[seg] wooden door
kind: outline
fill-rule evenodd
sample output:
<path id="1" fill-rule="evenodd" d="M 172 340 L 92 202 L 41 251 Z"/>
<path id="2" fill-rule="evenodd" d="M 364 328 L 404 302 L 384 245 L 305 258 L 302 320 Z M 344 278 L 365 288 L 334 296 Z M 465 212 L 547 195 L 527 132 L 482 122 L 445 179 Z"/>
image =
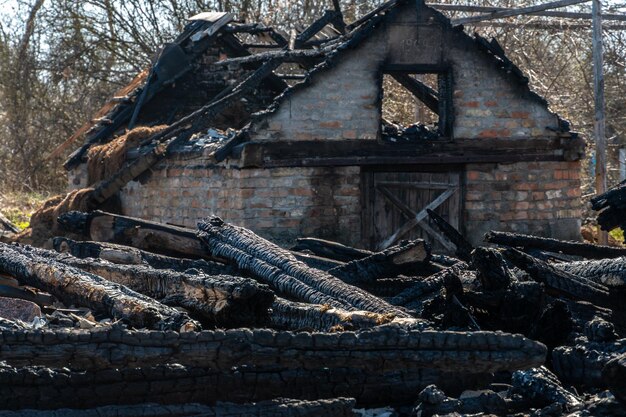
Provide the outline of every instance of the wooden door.
<path id="1" fill-rule="evenodd" d="M 459 229 L 461 205 L 460 171 L 449 172 L 364 172 L 363 184 L 364 188 L 363 236 L 366 245 L 375 250 L 381 250 L 394 244 L 400 240 L 421 238 L 430 243 L 436 252 L 450 253 L 454 252 L 455 246 L 442 235 L 428 217 L 426 209 L 434 210 L 453 226 Z"/>

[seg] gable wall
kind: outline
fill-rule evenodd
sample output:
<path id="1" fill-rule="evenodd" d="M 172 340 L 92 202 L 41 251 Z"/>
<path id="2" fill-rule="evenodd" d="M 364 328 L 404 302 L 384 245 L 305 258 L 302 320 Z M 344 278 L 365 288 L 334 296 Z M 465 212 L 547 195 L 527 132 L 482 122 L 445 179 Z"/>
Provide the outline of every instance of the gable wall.
<path id="1" fill-rule="evenodd" d="M 490 137 L 515 138 L 548 136 L 555 135 L 545 127 L 558 128 L 558 119 L 513 76 L 498 68 L 494 59 L 479 49 L 467 35 L 454 31 L 432 9 L 422 8 L 419 19 L 412 3 L 394 11 L 396 15 L 353 50 L 341 52 L 332 69 L 313 74 L 312 85 L 295 91 L 283 101 L 276 112 L 255 123 L 252 136 L 254 140 L 361 139 L 379 138 L 380 102 L 380 70 L 383 65 L 435 65 L 450 68 L 452 72 L 454 117 L 453 136 L 460 138 Z"/>

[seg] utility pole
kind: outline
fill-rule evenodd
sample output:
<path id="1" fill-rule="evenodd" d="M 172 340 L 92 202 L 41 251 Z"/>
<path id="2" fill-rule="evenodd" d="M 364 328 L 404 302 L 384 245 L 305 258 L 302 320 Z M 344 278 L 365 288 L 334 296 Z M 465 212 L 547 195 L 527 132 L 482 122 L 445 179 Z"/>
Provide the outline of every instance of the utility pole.
<path id="1" fill-rule="evenodd" d="M 606 192 L 606 144 L 605 121 L 604 84 L 603 61 L 602 12 L 602 8 L 601 0 L 592 0 L 592 39 L 593 61 L 595 111 L 594 124 L 595 146 L 595 176 L 596 194 L 600 194 Z M 598 243 L 604 245 L 608 244 L 608 233 L 598 230 Z"/>

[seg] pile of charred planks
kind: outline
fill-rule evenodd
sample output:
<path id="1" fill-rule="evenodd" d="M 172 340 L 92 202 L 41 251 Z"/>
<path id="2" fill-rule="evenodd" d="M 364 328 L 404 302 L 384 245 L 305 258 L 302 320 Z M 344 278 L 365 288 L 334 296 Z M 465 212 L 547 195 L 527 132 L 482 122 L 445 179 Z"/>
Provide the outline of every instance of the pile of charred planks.
<path id="1" fill-rule="evenodd" d="M 28 246 L 0 244 L 1 295 L 39 305 L 41 316 L 31 322 L 6 318 L 0 320 L 0 409 L 0 416 L 40 415 L 56 408 L 58 415 L 134 416 L 138 415 L 352 416 L 354 407 L 393 406 L 399 415 L 517 414 L 556 415 L 578 411 L 595 415 L 618 415 L 621 401 L 626 400 L 626 338 L 626 308 L 623 301 L 626 259 L 618 258 L 584 261 L 563 260 L 571 243 L 554 241 L 560 248 L 540 246 L 543 239 L 492 232 L 486 240 L 503 245 L 506 249 L 472 248 L 455 230 L 431 212 L 434 221 L 458 247 L 457 258 L 433 254 L 423 240 L 405 241 L 381 252 L 371 252 L 317 239 L 301 239 L 291 251 L 277 246 L 246 229 L 228 224 L 216 217 L 203 220 L 195 230 L 97 211 L 64 213 L 58 220 L 64 230 L 84 237 L 84 241 L 55 237 L 52 251 Z M 587 396 L 563 385 L 560 381 L 594 393 Z"/>

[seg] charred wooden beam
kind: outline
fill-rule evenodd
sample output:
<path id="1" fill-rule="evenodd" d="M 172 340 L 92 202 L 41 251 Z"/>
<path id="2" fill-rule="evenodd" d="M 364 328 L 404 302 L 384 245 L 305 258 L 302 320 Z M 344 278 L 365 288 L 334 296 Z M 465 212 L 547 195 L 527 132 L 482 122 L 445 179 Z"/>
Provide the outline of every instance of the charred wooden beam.
<path id="1" fill-rule="evenodd" d="M 96 241 L 109 242 L 136 247 L 148 251 L 160 253 L 176 254 L 188 257 L 207 258 L 207 253 L 203 248 L 193 229 L 179 227 L 126 216 L 117 215 L 96 210 L 90 213 L 70 212 L 60 216 L 58 222 L 64 230 L 85 236 Z"/>
<path id="2" fill-rule="evenodd" d="M 355 400 L 350 398 L 336 398 L 307 401 L 288 399 L 269 400 L 253 403 L 241 404 L 221 402 L 215 405 L 205 405 L 197 403 L 183 404 L 171 404 L 147 403 L 132 405 L 110 405 L 86 409 L 72 409 L 68 408 L 51 410 L 34 410 L 35 405 L 30 405 L 31 409 L 11 411 L 0 411 L 0 417 L 149 417 L 165 417 L 188 416 L 219 417 L 316 417 L 320 416 L 333 417 L 349 417 L 354 416 L 352 410 L 355 404 Z"/>
<path id="3" fill-rule="evenodd" d="M 75 304 L 87 307 L 98 313 L 103 313 L 115 318 L 123 319 L 133 326 L 140 328 L 183 330 L 191 330 L 200 328 L 199 324 L 189 318 L 187 314 L 162 304 L 155 300 L 140 294 L 122 285 L 112 283 L 96 275 L 87 273 L 59 262 L 30 253 L 24 248 L 18 248 L 0 243 L 0 271 L 8 274 L 16 278 L 21 282 L 47 291 L 68 305 Z"/>
<path id="4" fill-rule="evenodd" d="M 477 388 L 486 384 L 492 379 L 488 374 L 445 372 L 430 368 L 416 370 L 410 374 L 400 371 L 390 371 L 372 378 L 372 372 L 361 369 L 338 368 L 333 370 L 304 368 L 286 371 L 276 370 L 261 371 L 244 366 L 231 370 L 212 370 L 182 366 L 175 364 L 135 369 L 124 368 L 89 372 L 37 367 L 14 368 L 0 365 L 0 408 L 5 409 L 23 409 L 35 405 L 43 409 L 63 407 L 87 408 L 110 404 L 130 404 L 157 402 L 165 404 L 192 403 L 214 404 L 223 401 L 239 403 L 274 399 L 277 393 L 286 397 L 314 400 L 352 393 L 361 407 L 413 402 L 416 392 L 433 382 L 445 389 L 457 390 L 461 387 Z"/>
<path id="5" fill-rule="evenodd" d="M 513 373 L 511 381 L 515 391 L 531 401 L 531 404 L 537 407 L 544 407 L 556 403 L 568 411 L 573 411 L 582 409 L 584 405 L 581 398 L 564 388 L 556 376 L 542 365 L 541 367 L 525 370 L 520 370 Z"/>
<path id="6" fill-rule="evenodd" d="M 233 158 L 239 158 L 238 167 L 283 167 L 306 166 L 335 166 L 401 164 L 414 165 L 419 164 L 460 163 L 485 163 L 531 161 L 543 160 L 548 161 L 565 160 L 564 151 L 574 145 L 559 138 L 546 138 L 521 141 L 502 138 L 492 139 L 473 139 L 457 138 L 453 140 L 421 141 L 405 145 L 396 143 L 392 144 L 371 140 L 322 141 L 318 138 L 306 141 L 287 140 L 274 142 L 247 142 L 233 151 Z"/>
<path id="7" fill-rule="evenodd" d="M 386 278 L 398 276 L 400 274 L 411 275 L 415 275 L 415 269 L 419 269 L 424 263 L 428 262 L 430 255 L 430 246 L 420 239 L 411 241 L 403 242 L 398 245 L 394 246 L 361 259 L 352 261 L 328 271 L 331 275 L 339 278 L 348 283 L 365 282 L 372 282 L 379 278 Z"/>
<path id="8" fill-rule="evenodd" d="M 300 33 L 296 38 L 295 44 L 296 48 L 300 48 L 303 44 L 314 36 L 320 31 L 328 24 L 336 20 L 336 19 L 340 13 L 334 10 L 326 10 L 322 16 L 315 21 Z"/>
<path id="9" fill-rule="evenodd" d="M 460 262 L 460 263 L 445 269 L 431 276 L 417 282 L 413 285 L 394 297 L 389 302 L 394 305 L 404 306 L 421 296 L 440 290 L 444 285 L 445 280 L 451 277 L 457 277 L 460 272 L 468 267 L 464 262 Z"/>
<path id="10" fill-rule="evenodd" d="M 592 341 L 580 342 L 573 346 L 566 345 L 555 348 L 552 352 L 552 358 L 551 362 L 555 373 L 566 383 L 600 388 L 604 387 L 606 383 L 602 380 L 602 371 L 607 362 L 621 355 L 626 353 L 626 339 L 621 339 L 616 341 L 602 342 Z"/>
<path id="11" fill-rule="evenodd" d="M 498 251 L 488 248 L 477 247 L 471 254 L 472 260 L 472 265 L 479 271 L 477 276 L 485 290 L 490 291 L 504 289 L 510 286 L 513 282 L 517 281 L 513 273 L 508 267 L 503 257 Z"/>
<path id="12" fill-rule="evenodd" d="M 552 252 L 597 259 L 608 258 L 613 258 L 622 256 L 626 256 L 626 249 L 607 246 L 603 246 L 576 242 L 562 241 L 554 239 L 541 237 L 504 232 L 490 231 L 485 237 L 486 242 L 513 247 L 519 247 L 525 249 L 538 249 Z"/>
<path id="13" fill-rule="evenodd" d="M 149 252 L 138 249 L 134 247 L 110 243 L 89 241 L 76 241 L 62 237 L 55 237 L 53 240 L 53 246 L 56 251 L 62 253 L 68 253 L 78 258 L 98 258 L 110 262 L 118 264 L 139 265 L 146 265 L 156 269 L 170 269 L 174 271 L 183 272 L 191 269 L 196 270 L 208 275 L 235 275 L 238 271 L 231 266 L 213 261 L 197 259 L 176 258 Z"/>
<path id="14" fill-rule="evenodd" d="M 473 247 L 456 229 L 435 212 L 431 209 L 427 209 L 428 215 L 438 228 L 456 247 L 455 255 L 464 261 L 468 262 L 472 260 L 471 254 Z"/>
<path id="15" fill-rule="evenodd" d="M 432 328 L 432 324 L 425 320 L 408 318 L 396 319 L 391 315 L 385 315 L 362 311 L 348 311 L 321 305 L 295 302 L 280 298 L 274 301 L 270 315 L 270 323 L 273 328 L 284 330 L 306 331 L 338 331 L 366 329 L 385 324 L 393 324 L 416 330 L 423 330 Z"/>
<path id="16" fill-rule="evenodd" d="M 609 361 L 603 369 L 602 374 L 603 379 L 606 383 L 611 391 L 615 396 L 623 405 L 626 404 L 626 354 L 623 354 Z"/>
<path id="17" fill-rule="evenodd" d="M 390 75 L 399 83 L 430 109 L 434 114 L 439 114 L 439 103 L 438 94 L 435 90 L 418 80 L 405 73 L 393 72 Z"/>
<path id="18" fill-rule="evenodd" d="M 324 51 L 307 49 L 303 50 L 296 50 L 269 51 L 242 57 L 233 58 L 229 58 L 213 63 L 212 65 L 220 66 L 243 65 L 262 62 L 266 62 L 270 60 L 278 60 L 282 63 L 289 62 L 297 62 L 301 59 L 305 58 L 309 59 L 314 58 L 321 58 L 326 55 Z"/>
<path id="19" fill-rule="evenodd" d="M 308 265 L 309 267 L 320 270 L 325 271 L 344 265 L 344 263 L 330 259 L 314 255 L 310 255 L 305 253 L 293 252 L 292 253 L 296 259 Z"/>
<path id="20" fill-rule="evenodd" d="M 71 369 L 98 370 L 121 368 L 147 367 L 167 363 L 216 370 L 233 370 L 244 366 L 260 374 L 265 372 L 316 369 L 338 370 L 342 368 L 370 372 L 371 378 L 383 383 L 386 372 L 400 371 L 406 376 L 420 369 L 477 373 L 521 369 L 542 364 L 547 351 L 543 344 L 521 336 L 498 332 L 465 332 L 422 330 L 408 330 L 399 326 L 387 325 L 359 331 L 334 333 L 277 331 L 266 329 L 238 329 L 180 333 L 139 330 L 126 330 L 120 327 L 86 330 L 68 330 L 6 331 L 2 333 L 2 348 L 0 356 L 6 363 L 15 366 L 66 366 Z"/>
<path id="21" fill-rule="evenodd" d="M 67 254 L 61 254 L 41 249 L 31 248 L 29 252 L 82 270 L 99 276 L 107 280 L 124 286 L 139 293 L 172 305 L 180 306 L 201 316 L 212 324 L 222 327 L 252 326 L 266 323 L 268 310 L 274 299 L 274 295 L 268 286 L 248 278 L 225 275 L 209 276 L 201 274 L 187 274 L 164 269 L 158 270 L 140 265 L 125 265 L 113 264 L 95 259 L 79 259 Z"/>
<path id="22" fill-rule="evenodd" d="M 310 251 L 316 255 L 343 262 L 348 262 L 370 256 L 375 253 L 367 250 L 350 247 L 337 242 L 314 238 L 300 238 L 296 240 L 296 245 L 291 249 L 297 251 Z"/>
<path id="23" fill-rule="evenodd" d="M 554 267 L 567 272 L 593 281 L 608 286 L 626 286 L 626 257 L 617 258 L 594 260 L 574 262 L 565 262 L 554 264 Z"/>
<path id="24" fill-rule="evenodd" d="M 548 290 L 554 294 L 580 300 L 584 300 L 605 307 L 611 307 L 611 302 L 609 296 L 609 289 L 605 286 L 584 278 L 559 270 L 552 266 L 542 261 L 513 248 L 508 248 L 502 253 L 506 258 L 515 265 L 526 272 L 536 281 L 545 284 Z"/>
<path id="25" fill-rule="evenodd" d="M 199 223 L 198 236 L 202 239 L 211 255 L 228 259 L 236 263 L 238 267 L 249 272 L 258 279 L 268 283 L 279 291 L 305 301 L 318 304 L 327 304 L 331 306 L 351 310 L 359 309 L 384 314 L 394 314 L 400 317 L 408 317 L 405 312 L 358 288 L 347 284 L 325 272 L 307 267 L 304 263 L 300 262 L 289 252 L 260 237 L 249 230 L 224 223 L 219 217 L 213 217 Z"/>

